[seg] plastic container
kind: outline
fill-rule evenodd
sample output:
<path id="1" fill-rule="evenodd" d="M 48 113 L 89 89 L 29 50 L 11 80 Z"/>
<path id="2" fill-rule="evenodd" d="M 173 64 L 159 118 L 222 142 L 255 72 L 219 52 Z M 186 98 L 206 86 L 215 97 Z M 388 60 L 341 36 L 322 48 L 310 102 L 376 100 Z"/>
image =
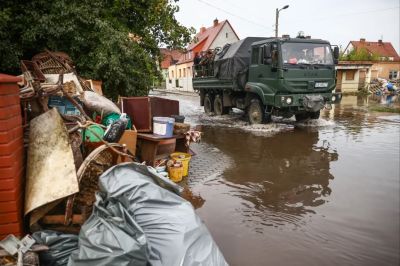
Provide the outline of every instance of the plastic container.
<path id="1" fill-rule="evenodd" d="M 122 114 L 115 113 L 111 113 L 103 117 L 102 122 L 103 125 L 108 126 L 115 122 L 116 121 L 120 119 L 120 115 Z M 126 127 L 126 129 L 130 129 L 132 128 L 132 124 L 131 120 L 129 116 L 126 116 L 127 120 L 128 118 L 128 123 Z"/>
<path id="2" fill-rule="evenodd" d="M 104 135 L 104 129 L 97 125 L 91 125 L 86 129 L 84 130 L 83 137 L 83 141 L 96 142 L 100 142 Z M 95 135 L 93 132 L 95 132 L 100 138 L 100 139 L 96 136 Z"/>
<path id="3" fill-rule="evenodd" d="M 175 122 L 174 118 L 166 117 L 154 117 L 153 120 L 153 134 L 164 137 L 171 137 L 173 136 L 174 122 Z"/>
<path id="4" fill-rule="evenodd" d="M 169 178 L 174 182 L 179 182 L 181 181 L 183 177 L 184 167 L 182 166 L 179 167 L 171 166 L 167 168 L 169 169 L 168 170 Z"/>
<path id="5" fill-rule="evenodd" d="M 180 123 L 184 123 L 185 117 L 186 116 L 178 115 L 170 115 L 172 116 L 170 117 L 175 119 L 175 122 Z"/>
<path id="6" fill-rule="evenodd" d="M 51 96 L 49 97 L 48 106 L 51 107 L 56 107 L 61 114 L 70 115 L 80 115 L 80 112 L 67 98 L 59 96 Z"/>
<path id="7" fill-rule="evenodd" d="M 189 167 L 190 163 L 191 155 L 187 153 L 177 152 L 170 154 L 170 156 L 171 158 L 182 163 L 183 165 L 183 175 L 184 177 L 188 176 L 189 172 Z"/>

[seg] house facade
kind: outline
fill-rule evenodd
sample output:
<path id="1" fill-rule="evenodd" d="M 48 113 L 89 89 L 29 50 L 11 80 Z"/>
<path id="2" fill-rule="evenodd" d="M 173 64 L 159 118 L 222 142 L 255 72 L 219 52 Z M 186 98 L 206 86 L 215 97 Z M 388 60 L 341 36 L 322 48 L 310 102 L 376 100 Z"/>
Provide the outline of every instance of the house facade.
<path id="1" fill-rule="evenodd" d="M 376 42 L 366 41 L 363 37 L 358 41 L 350 41 L 343 53 L 342 57 L 346 60 L 341 60 L 336 67 L 337 71 L 337 83 L 336 90 L 343 92 L 356 92 L 365 88 L 372 81 L 377 78 L 381 78 L 389 80 L 400 78 L 400 58 L 396 51 L 390 42 L 383 42 L 381 39 Z M 362 51 L 362 55 L 358 54 L 358 57 L 355 53 Z M 361 60 L 361 57 L 366 58 Z"/>
<path id="2" fill-rule="evenodd" d="M 373 63 L 371 67 L 371 79 L 377 78 L 392 79 L 396 79 L 400 78 L 400 57 L 390 42 L 383 42 L 381 39 L 375 42 L 367 41 L 363 37 L 358 41 L 350 41 L 343 53 L 344 57 L 351 61 L 351 54 L 355 51 L 363 51 L 366 56 L 371 58 L 364 60 L 367 61 L 372 61 Z M 358 61 L 361 59 L 355 59 Z"/>
<path id="3" fill-rule="evenodd" d="M 215 19 L 212 26 L 207 28 L 203 27 L 200 30 L 196 35 L 193 42 L 187 47 L 187 51 L 181 55 L 179 59 L 176 63 L 169 66 L 168 71 L 168 76 L 166 84 L 166 88 L 169 89 L 185 91 L 193 91 L 192 81 L 193 73 L 193 61 L 196 54 L 202 52 L 219 47 L 222 47 L 226 44 L 235 42 L 239 40 L 239 38 L 228 20 L 226 20 L 219 22 L 218 19 Z"/>
<path id="4" fill-rule="evenodd" d="M 163 80 L 161 84 L 160 83 L 160 88 L 165 89 L 167 88 L 167 84 L 169 81 L 169 67 L 172 65 L 176 64 L 179 60 L 183 53 L 182 51 L 164 48 L 160 48 L 161 60 L 160 69 L 162 74 Z"/>
<path id="5" fill-rule="evenodd" d="M 365 61 L 340 61 L 336 67 L 337 72 L 336 85 L 336 91 L 344 93 L 349 92 L 356 92 L 365 88 L 366 84 L 370 83 L 371 77 L 373 62 Z"/>

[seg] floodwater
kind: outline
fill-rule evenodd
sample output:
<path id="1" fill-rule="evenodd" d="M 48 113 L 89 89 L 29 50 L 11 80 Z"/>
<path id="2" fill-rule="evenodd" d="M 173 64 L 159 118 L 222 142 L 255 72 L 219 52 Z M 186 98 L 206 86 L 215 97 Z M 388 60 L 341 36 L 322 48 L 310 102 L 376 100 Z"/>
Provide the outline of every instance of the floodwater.
<path id="1" fill-rule="evenodd" d="M 196 211 L 205 223 L 230 265 L 399 265 L 400 169 L 400 115 L 367 111 L 370 106 L 394 105 L 399 109 L 399 99 L 389 98 L 345 96 L 340 105 L 334 106 L 332 110 L 323 110 L 320 120 L 297 123 L 292 119 L 275 119 L 271 125 L 249 126 L 241 118 L 240 112 L 221 117 L 210 118 L 198 113 L 200 107 L 189 104 L 193 99 L 181 98 L 181 112 L 193 123 L 199 124 L 204 133 L 202 143 L 193 145 L 194 150 L 216 151 L 199 153 L 192 158 L 194 166 L 202 158 L 212 157 L 213 162 L 220 165 L 220 171 L 203 180 L 194 171 L 188 182 L 191 191 L 203 199 Z"/>
<path id="2" fill-rule="evenodd" d="M 399 265 L 400 203 L 400 114 L 371 112 L 371 107 L 393 106 L 400 108 L 398 96 L 372 97 L 345 96 L 340 104 L 323 111 L 319 120 L 298 123 L 293 119 L 274 118 L 273 124 L 250 126 L 242 119 L 243 113 L 234 109 L 234 113 L 220 117 L 209 117 L 203 114 L 196 96 L 166 96 L 180 101 L 180 111 L 191 124 L 201 125 L 203 133 L 202 143 L 191 145 L 197 154 L 192 159 L 191 172 L 188 182 L 197 212 L 204 222 L 230 265 Z M 202 161 L 207 162 L 197 170 Z"/>

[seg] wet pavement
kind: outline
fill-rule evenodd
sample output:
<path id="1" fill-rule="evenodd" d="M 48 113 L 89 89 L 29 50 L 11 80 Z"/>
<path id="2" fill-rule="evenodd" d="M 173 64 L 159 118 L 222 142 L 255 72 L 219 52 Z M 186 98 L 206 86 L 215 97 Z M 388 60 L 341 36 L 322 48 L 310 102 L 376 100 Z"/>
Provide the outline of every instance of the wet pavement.
<path id="1" fill-rule="evenodd" d="M 200 125 L 204 133 L 202 143 L 191 145 L 197 155 L 192 158 L 188 186 L 197 200 L 196 210 L 207 226 L 230 265 L 399 265 L 400 169 L 400 114 L 372 112 L 370 107 L 389 105 L 399 109 L 399 100 L 395 98 L 345 96 L 340 105 L 334 106 L 332 110 L 324 110 L 319 120 L 298 123 L 293 119 L 274 118 L 273 124 L 250 126 L 244 121 L 242 112 L 235 110 L 229 115 L 218 117 L 206 117 L 198 105 L 198 98 L 193 96 L 169 95 L 164 97 L 180 99 L 180 110 L 190 123 Z"/>

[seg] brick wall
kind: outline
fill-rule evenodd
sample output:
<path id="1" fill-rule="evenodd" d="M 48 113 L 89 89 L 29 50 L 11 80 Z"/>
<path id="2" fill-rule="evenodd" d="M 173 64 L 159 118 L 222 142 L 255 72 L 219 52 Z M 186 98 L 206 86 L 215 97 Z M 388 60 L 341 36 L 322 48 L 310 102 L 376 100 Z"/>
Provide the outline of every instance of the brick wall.
<path id="1" fill-rule="evenodd" d="M 19 89 L 16 83 L 21 79 L 8 75 L 0 74 L 0 239 L 3 239 L 6 235 L 11 234 L 18 236 L 23 236 L 23 214 L 24 168 L 24 155 L 23 138 L 22 119 L 20 106 Z"/>

